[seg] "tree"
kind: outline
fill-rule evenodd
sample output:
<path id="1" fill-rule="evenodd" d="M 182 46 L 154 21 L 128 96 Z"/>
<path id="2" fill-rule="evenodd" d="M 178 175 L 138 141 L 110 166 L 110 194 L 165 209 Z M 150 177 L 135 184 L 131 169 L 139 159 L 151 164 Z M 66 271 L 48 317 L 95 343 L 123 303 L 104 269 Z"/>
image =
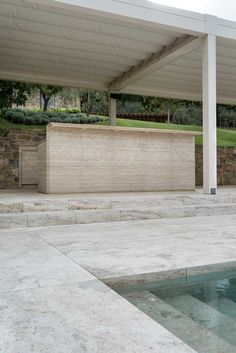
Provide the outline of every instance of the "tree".
<path id="1" fill-rule="evenodd" d="M 158 97 L 143 97 L 144 105 L 145 109 L 150 112 L 154 112 L 163 113 L 168 116 L 167 117 L 167 122 L 170 123 L 171 121 L 171 117 L 176 109 L 176 108 L 180 106 L 185 105 L 185 102 L 180 100 L 166 98 Z"/>
<path id="2" fill-rule="evenodd" d="M 108 93 L 101 91 L 84 89 L 80 89 L 80 96 L 82 111 L 84 111 L 88 116 L 91 112 L 96 113 L 103 113 L 106 109 L 107 111 L 108 103 Z"/>
<path id="3" fill-rule="evenodd" d="M 61 87 L 56 86 L 48 85 L 37 84 L 36 86 L 39 90 L 41 95 L 42 95 L 44 103 L 43 106 L 43 111 L 47 111 L 48 109 L 48 105 L 51 98 L 57 94 L 62 91 L 63 88 Z"/>
<path id="4" fill-rule="evenodd" d="M 58 95 L 59 100 L 59 104 L 64 108 L 68 108 L 73 107 L 79 109 L 77 110 L 81 110 L 81 98 L 80 100 L 81 89 L 79 88 L 63 88 L 63 89 Z M 58 104 L 57 105 L 58 107 Z"/>
<path id="5" fill-rule="evenodd" d="M 18 106 L 21 105 L 25 105 L 26 102 L 31 91 L 31 85 L 26 83 L 17 82 L 11 81 L 0 81 L 0 109 L 7 108 L 11 108 L 14 104 Z"/>
<path id="6" fill-rule="evenodd" d="M 235 128 L 236 126 L 236 107 L 231 105 L 218 105 L 217 108 L 217 123 L 219 127 L 229 128 L 231 127 Z"/>

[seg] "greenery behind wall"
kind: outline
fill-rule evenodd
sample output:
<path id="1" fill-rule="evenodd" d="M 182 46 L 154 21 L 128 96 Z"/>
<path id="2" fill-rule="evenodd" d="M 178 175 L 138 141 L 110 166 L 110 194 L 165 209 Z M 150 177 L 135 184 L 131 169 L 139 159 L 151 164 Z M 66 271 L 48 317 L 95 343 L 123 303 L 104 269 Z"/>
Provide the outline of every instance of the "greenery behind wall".
<path id="1" fill-rule="evenodd" d="M 0 109 L 29 105 L 35 110 L 39 110 L 39 105 L 30 105 L 32 101 L 39 103 L 39 99 L 35 99 L 40 93 L 43 98 L 43 104 L 42 109 L 45 113 L 48 109 L 48 105 L 52 96 L 56 97 L 57 106 L 56 110 L 62 113 L 77 113 L 82 112 L 89 116 L 90 114 L 108 116 L 108 103 L 109 97 L 107 92 L 84 89 L 71 88 L 63 88 L 55 86 L 35 84 L 31 84 L 9 81 L 0 81 Z M 154 114 L 166 116 L 166 122 L 176 124 L 202 126 L 202 104 L 198 102 L 192 102 L 180 100 L 151 97 L 128 95 L 120 94 L 117 103 L 117 111 L 120 115 L 129 113 L 134 114 L 138 113 L 147 114 Z M 236 105 L 217 105 L 217 126 L 223 128 L 236 128 Z M 43 121 L 43 116 L 41 116 L 41 121 Z"/>

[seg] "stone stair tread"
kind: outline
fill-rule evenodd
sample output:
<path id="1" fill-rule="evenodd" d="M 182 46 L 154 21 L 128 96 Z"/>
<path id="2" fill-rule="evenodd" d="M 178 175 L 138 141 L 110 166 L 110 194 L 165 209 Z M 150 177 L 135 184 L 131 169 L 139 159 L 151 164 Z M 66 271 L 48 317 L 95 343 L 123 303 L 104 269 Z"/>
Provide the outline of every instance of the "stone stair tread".
<path id="1" fill-rule="evenodd" d="M 203 326 L 186 315 L 147 290 L 137 292 L 133 292 L 123 295 L 125 298 L 172 333 L 196 350 L 199 353 L 236 353 L 236 347 L 234 347 L 213 333 Z"/>
<path id="2" fill-rule="evenodd" d="M 222 207 L 222 212 L 224 207 L 236 207 L 236 196 L 235 198 L 231 195 L 218 195 L 214 196 L 204 195 L 164 195 L 130 195 L 128 192 L 127 195 L 113 195 L 99 196 L 95 195 L 75 197 L 70 197 L 48 198 L 41 198 L 37 197 L 28 199 L 2 200 L 0 203 L 0 213 L 13 213 L 45 211 L 61 211 L 70 209 L 74 210 L 91 209 L 133 209 L 135 210 L 141 208 L 167 208 L 171 207 L 176 208 L 187 207 L 195 207 L 197 210 L 206 207 L 209 209 L 217 207 Z"/>
<path id="3" fill-rule="evenodd" d="M 101 209 L 108 209 L 129 210 L 134 211 L 151 209 L 149 210 L 156 210 L 165 209 L 163 210 L 172 209 L 196 209 L 207 208 L 211 209 L 216 208 L 236 207 L 236 203 L 222 203 L 199 205 L 164 205 L 152 205 L 146 204 L 130 206 L 131 205 L 121 206 L 116 205 L 116 207 L 108 206 L 109 202 L 107 203 L 107 207 L 103 205 L 103 204 L 99 206 L 99 201 L 97 206 L 91 205 L 91 207 L 82 201 L 73 201 L 84 205 L 84 207 L 73 207 L 68 206 L 67 202 L 63 200 L 62 202 L 54 202 L 50 201 L 44 202 L 27 202 L 27 208 L 25 203 L 22 204 L 18 203 L 0 203 L 0 214 L 17 213 L 41 212 L 56 211 L 67 211 L 74 210 L 83 211 Z"/>
<path id="4" fill-rule="evenodd" d="M 74 224 L 95 223 L 111 222 L 120 221 L 120 212 L 113 210 L 102 210 L 99 209 L 95 210 L 78 210 L 80 211 L 73 210 L 59 211 L 37 212 L 8 213 L 0 214 L 0 229 L 12 228 L 35 227 L 45 226 L 66 225 Z"/>
<path id="5" fill-rule="evenodd" d="M 221 337 L 222 337 L 230 343 L 236 346 L 236 339 L 235 335 L 236 327 L 236 321 L 217 310 L 211 306 L 205 303 L 190 295 L 186 294 L 179 296 L 166 298 L 166 302 L 190 317 L 197 322 L 208 329 L 212 332 Z"/>
<path id="6" fill-rule="evenodd" d="M 205 206 L 195 206 L 191 205 L 185 206 L 152 206 L 146 205 L 131 207 L 112 207 L 111 201 L 107 199 L 101 198 L 101 204 L 90 197 L 88 204 L 86 200 L 80 200 L 76 199 L 67 201 L 63 200 L 50 201 L 46 200 L 41 201 L 29 202 L 27 207 L 23 205 L 13 204 L 12 209 L 7 203 L 0 203 L 0 207 L 4 204 L 5 213 L 0 211 L 0 229 L 22 227 L 43 226 L 58 225 L 77 224 L 101 222 L 108 222 L 156 219 L 179 218 L 203 216 L 225 215 L 236 214 L 236 204 L 217 204 Z"/>

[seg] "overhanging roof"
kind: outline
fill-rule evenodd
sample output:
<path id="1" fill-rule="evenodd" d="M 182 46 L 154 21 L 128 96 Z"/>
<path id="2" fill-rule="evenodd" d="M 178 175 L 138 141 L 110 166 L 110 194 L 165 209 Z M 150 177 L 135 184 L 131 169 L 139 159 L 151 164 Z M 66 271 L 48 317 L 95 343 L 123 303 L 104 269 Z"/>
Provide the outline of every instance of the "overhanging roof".
<path id="1" fill-rule="evenodd" d="M 156 5 L 150 2 L 141 0 L 104 0 L 100 1 L 88 0 L 0 0 L 0 79 L 7 79 L 47 83 L 66 86 L 72 86 L 92 88 L 137 94 L 197 100 L 201 100 L 202 95 L 201 50 L 201 38 L 208 33 L 217 34 L 217 88 L 218 102 L 234 104 L 236 100 L 236 23 L 197 13 Z"/>

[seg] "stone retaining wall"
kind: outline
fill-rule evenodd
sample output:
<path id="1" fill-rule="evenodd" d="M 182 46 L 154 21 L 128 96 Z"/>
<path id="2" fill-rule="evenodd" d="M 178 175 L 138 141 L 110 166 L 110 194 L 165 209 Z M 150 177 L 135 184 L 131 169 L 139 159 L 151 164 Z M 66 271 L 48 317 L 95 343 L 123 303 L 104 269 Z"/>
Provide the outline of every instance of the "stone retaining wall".
<path id="1" fill-rule="evenodd" d="M 45 140 L 46 136 L 44 131 L 34 130 L 23 131 L 11 128 L 5 137 L 0 136 L 0 188 L 19 188 L 19 146 L 35 146 L 40 142 Z M 219 185 L 236 185 L 236 147 L 218 147 L 218 181 Z M 196 145 L 196 185 L 201 186 L 203 182 L 203 157 L 202 146 Z"/>
<path id="2" fill-rule="evenodd" d="M 217 155 L 218 161 L 217 160 L 218 170 L 218 185 L 236 185 L 236 147 L 218 147 L 217 151 Z M 202 146 L 196 145 L 196 186 L 203 186 L 203 150 Z"/>
<path id="3" fill-rule="evenodd" d="M 39 142 L 45 140 L 46 136 L 44 131 L 34 130 L 24 130 L 12 129 L 4 136 L 0 136 L 0 188 L 19 188 L 19 146 L 37 146 Z"/>

